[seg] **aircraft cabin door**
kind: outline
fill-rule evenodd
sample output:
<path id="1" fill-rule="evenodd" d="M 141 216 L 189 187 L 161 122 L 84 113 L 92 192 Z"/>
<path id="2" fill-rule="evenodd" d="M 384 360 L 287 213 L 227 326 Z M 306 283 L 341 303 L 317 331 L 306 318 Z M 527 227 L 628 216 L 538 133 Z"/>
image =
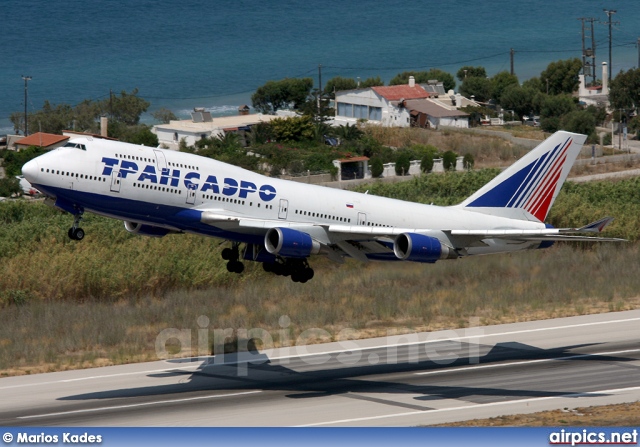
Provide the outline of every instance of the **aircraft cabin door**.
<path id="1" fill-rule="evenodd" d="M 280 199 L 278 215 L 278 218 L 283 220 L 287 218 L 288 208 L 288 200 L 284 199 Z"/>
<path id="2" fill-rule="evenodd" d="M 365 226 L 367 225 L 367 220 L 366 213 L 358 213 L 358 225 Z"/>
<path id="3" fill-rule="evenodd" d="M 119 171 L 113 171 L 111 177 L 111 185 L 110 190 L 113 192 L 120 192 L 121 182 L 121 176 Z"/>
<path id="4" fill-rule="evenodd" d="M 157 166 L 160 172 L 168 167 L 167 166 L 166 158 L 163 152 L 159 150 L 154 150 L 154 151 L 156 158 Z"/>
<path id="5" fill-rule="evenodd" d="M 188 188 L 187 190 L 187 194 L 186 203 L 191 205 L 195 204 L 197 190 L 194 188 Z"/>

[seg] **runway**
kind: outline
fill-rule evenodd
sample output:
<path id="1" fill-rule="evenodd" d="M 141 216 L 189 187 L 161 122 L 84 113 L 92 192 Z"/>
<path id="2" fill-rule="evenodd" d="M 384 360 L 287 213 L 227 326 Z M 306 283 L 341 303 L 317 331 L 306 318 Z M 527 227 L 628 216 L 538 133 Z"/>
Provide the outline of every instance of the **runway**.
<path id="1" fill-rule="evenodd" d="M 636 401 L 640 399 L 640 310 L 493 326 L 278 349 L 256 353 L 164 361 L 0 379 L 0 425 L 10 426 L 415 426 L 546 410 Z"/>

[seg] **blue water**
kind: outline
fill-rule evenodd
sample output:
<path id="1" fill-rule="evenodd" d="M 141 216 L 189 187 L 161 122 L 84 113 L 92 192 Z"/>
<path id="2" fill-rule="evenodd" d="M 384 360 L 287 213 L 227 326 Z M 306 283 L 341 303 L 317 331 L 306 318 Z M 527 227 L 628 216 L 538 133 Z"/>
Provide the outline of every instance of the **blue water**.
<path id="1" fill-rule="evenodd" d="M 28 110 L 39 111 L 44 102 L 76 104 L 84 99 L 103 99 L 112 91 L 139 89 L 140 95 L 151 102 L 150 112 L 164 106 L 183 117 L 195 106 L 210 108 L 215 114 L 235 113 L 238 105 L 250 103 L 251 92 L 269 80 L 305 76 L 318 78 L 318 64 L 322 64 L 322 82 L 336 76 L 363 78 L 378 76 L 387 81 L 400 71 L 440 68 L 454 74 L 461 65 L 485 66 L 490 75 L 510 68 L 509 49 L 515 48 L 515 71 L 521 81 L 537 75 L 552 61 L 581 56 L 581 25 L 578 17 L 594 17 L 605 23 L 603 8 L 618 10 L 612 19 L 621 22 L 613 30 L 613 74 L 636 66 L 639 60 L 635 43 L 640 34 L 640 7 L 636 0 L 594 0 L 526 1 L 504 0 L 360 1 L 328 0 L 317 2 L 286 0 L 101 0 L 1 0 L 2 33 L 0 39 L 0 133 L 11 132 L 10 113 L 24 111 L 24 74 L 33 78 L 28 85 Z M 596 24 L 597 64 L 608 60 L 608 28 L 603 24 Z"/>

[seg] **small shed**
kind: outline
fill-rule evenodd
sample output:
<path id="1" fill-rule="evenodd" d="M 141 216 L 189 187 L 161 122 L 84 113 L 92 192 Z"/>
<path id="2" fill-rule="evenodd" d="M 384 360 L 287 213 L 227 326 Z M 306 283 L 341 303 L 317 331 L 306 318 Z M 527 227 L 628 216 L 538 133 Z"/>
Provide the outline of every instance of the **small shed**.
<path id="1" fill-rule="evenodd" d="M 334 160 L 333 163 L 338 169 L 338 179 L 343 180 L 347 180 L 362 179 L 370 177 L 369 169 L 368 166 L 369 158 L 365 156 L 356 156 L 356 157 Z"/>

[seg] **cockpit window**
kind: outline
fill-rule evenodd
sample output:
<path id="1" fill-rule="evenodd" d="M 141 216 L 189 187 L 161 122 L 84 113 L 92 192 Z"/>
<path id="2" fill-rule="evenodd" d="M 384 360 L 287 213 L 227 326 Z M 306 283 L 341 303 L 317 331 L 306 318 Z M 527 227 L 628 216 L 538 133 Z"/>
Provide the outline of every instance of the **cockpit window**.
<path id="1" fill-rule="evenodd" d="M 65 144 L 64 147 L 75 148 L 83 150 L 87 151 L 86 150 L 86 148 L 84 144 L 80 144 L 71 142 L 69 142 Z"/>

